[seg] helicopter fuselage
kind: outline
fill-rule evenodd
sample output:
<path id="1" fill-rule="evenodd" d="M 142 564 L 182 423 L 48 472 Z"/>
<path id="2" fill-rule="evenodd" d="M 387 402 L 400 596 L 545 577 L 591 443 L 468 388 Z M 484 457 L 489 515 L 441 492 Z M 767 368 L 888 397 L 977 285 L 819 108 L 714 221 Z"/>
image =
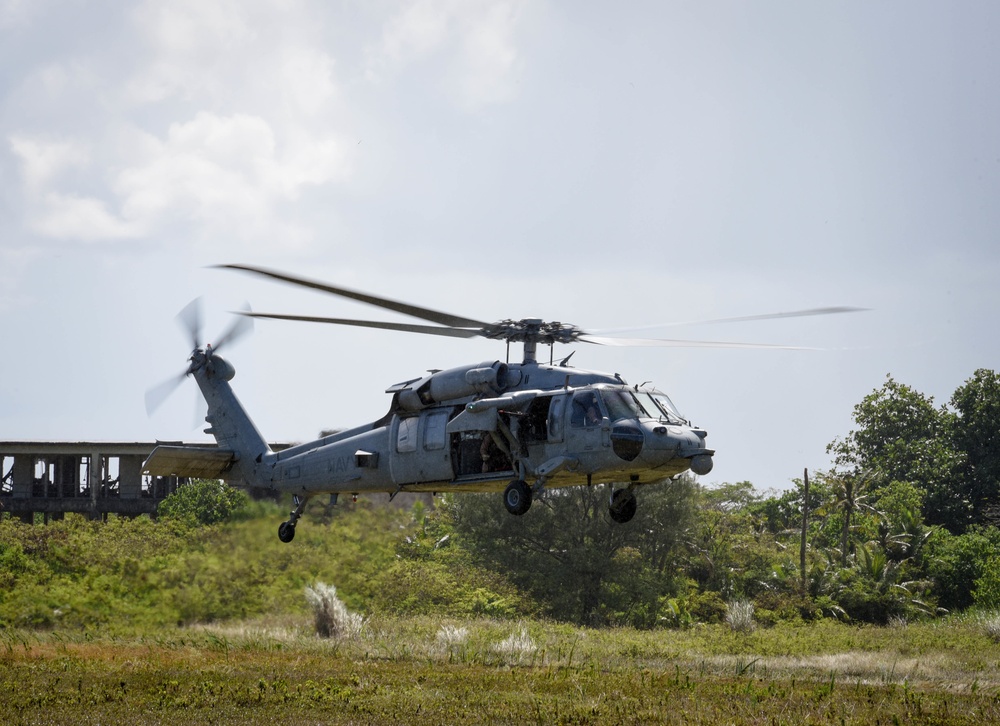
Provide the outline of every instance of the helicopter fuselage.
<path id="1" fill-rule="evenodd" d="M 388 414 L 379 421 L 262 457 L 260 469 L 271 471 L 267 482 L 258 480 L 257 485 L 298 494 L 421 491 L 501 491 L 512 479 L 535 480 L 538 490 L 578 484 L 615 482 L 641 484 L 672 477 L 690 469 L 706 474 L 711 468 L 713 452 L 705 447 L 706 431 L 690 426 L 660 391 L 629 386 L 618 376 L 534 363 L 511 365 L 496 362 L 438 372 L 390 388 L 394 401 Z"/>

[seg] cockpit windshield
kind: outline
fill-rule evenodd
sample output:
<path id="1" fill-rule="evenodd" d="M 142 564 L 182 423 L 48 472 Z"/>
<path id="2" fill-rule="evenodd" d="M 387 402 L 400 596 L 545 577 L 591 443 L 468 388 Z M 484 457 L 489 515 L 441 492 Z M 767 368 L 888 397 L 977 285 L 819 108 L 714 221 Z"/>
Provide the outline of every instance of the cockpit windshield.
<path id="1" fill-rule="evenodd" d="M 667 395 L 658 391 L 646 391 L 627 388 L 602 388 L 597 390 L 611 421 L 628 418 L 650 418 L 676 425 L 687 425 L 687 421 L 679 412 Z M 587 397 L 593 398 L 593 392 L 587 391 L 578 393 L 574 399 L 574 411 L 580 404 L 579 426 L 583 421 L 583 412 L 586 408 Z"/>
<path id="2" fill-rule="evenodd" d="M 647 415 L 633 395 L 631 391 L 623 389 L 603 389 L 601 395 L 612 421 L 624 418 L 634 418 L 643 417 Z"/>
<path id="3" fill-rule="evenodd" d="M 651 418 L 664 418 L 668 423 L 677 424 L 682 424 L 686 423 L 685 419 L 679 412 L 666 394 L 659 392 L 636 391 L 636 397 Z"/>

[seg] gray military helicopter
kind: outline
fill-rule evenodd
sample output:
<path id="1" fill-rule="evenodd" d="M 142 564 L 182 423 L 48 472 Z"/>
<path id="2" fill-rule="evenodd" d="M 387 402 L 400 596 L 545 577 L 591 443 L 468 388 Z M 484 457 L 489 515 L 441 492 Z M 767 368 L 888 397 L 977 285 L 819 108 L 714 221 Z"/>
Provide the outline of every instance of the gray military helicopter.
<path id="1" fill-rule="evenodd" d="M 610 484 L 609 515 L 617 523 L 629 522 L 637 511 L 635 488 L 688 472 L 703 476 L 712 470 L 714 451 L 706 446 L 707 433 L 680 414 L 666 393 L 647 385 L 629 385 L 620 376 L 570 367 L 571 354 L 557 363 L 551 355 L 555 344 L 646 345 L 790 349 L 794 346 L 596 336 L 570 324 L 533 319 L 507 320 L 490 323 L 444 313 L 259 267 L 232 264 L 220 266 L 355 300 L 435 324 L 429 325 L 252 312 L 246 309 L 215 346 L 200 343 L 200 312 L 191 304 L 179 317 L 191 333 L 193 348 L 185 373 L 146 395 L 149 410 L 188 375 L 194 377 L 208 405 L 206 420 L 219 448 L 158 445 L 143 464 L 144 474 L 226 479 L 240 485 L 293 494 L 294 509 L 277 531 L 281 541 L 290 542 L 308 501 L 325 493 L 334 504 L 340 494 L 419 492 L 503 492 L 503 502 L 509 513 L 522 516 L 546 489 L 585 484 Z M 216 352 L 251 328 L 253 318 L 304 321 L 464 338 L 482 337 L 507 342 L 507 358 L 439 371 L 390 386 L 391 402 L 388 412 L 379 420 L 279 451 L 272 451 L 229 385 L 236 369 Z M 852 312 L 860 308 L 834 307 L 729 319 L 725 322 Z M 524 345 L 521 363 L 509 362 L 511 342 Z M 549 364 L 537 361 L 538 344 L 550 345 Z"/>

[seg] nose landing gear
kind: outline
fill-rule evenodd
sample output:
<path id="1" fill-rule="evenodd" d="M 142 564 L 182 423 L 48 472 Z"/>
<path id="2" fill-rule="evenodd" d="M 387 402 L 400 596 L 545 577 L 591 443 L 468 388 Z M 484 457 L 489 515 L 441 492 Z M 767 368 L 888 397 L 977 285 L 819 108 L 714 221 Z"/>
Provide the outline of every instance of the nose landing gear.
<path id="1" fill-rule="evenodd" d="M 526 513 L 530 507 L 532 502 L 532 492 L 525 481 L 518 479 L 510 482 L 504 493 L 504 503 L 507 510 L 511 514 L 520 516 Z"/>

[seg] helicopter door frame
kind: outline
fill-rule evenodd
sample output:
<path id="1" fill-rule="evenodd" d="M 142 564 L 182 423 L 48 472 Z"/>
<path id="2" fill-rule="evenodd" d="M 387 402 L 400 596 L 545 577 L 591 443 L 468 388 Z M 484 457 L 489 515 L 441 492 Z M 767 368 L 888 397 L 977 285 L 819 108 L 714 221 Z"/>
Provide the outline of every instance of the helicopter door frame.
<path id="1" fill-rule="evenodd" d="M 552 396 L 549 406 L 548 413 L 548 443 L 553 444 L 562 443 L 565 439 L 565 423 L 566 425 L 564 410 L 568 395 L 564 393 L 557 393 Z"/>
<path id="2" fill-rule="evenodd" d="M 582 453 L 599 451 L 610 446 L 610 421 L 604 409 L 603 402 L 595 389 L 584 389 L 575 391 L 565 413 L 567 445 L 572 450 Z M 595 408 L 600 420 L 587 420 L 587 410 L 592 404 Z"/>
<path id="3" fill-rule="evenodd" d="M 390 431 L 390 470 L 393 482 L 400 485 L 439 481 L 450 481 L 453 477 L 449 437 L 446 432 L 448 422 L 451 412 L 447 407 L 422 411 L 418 414 L 405 416 L 394 416 Z"/>

